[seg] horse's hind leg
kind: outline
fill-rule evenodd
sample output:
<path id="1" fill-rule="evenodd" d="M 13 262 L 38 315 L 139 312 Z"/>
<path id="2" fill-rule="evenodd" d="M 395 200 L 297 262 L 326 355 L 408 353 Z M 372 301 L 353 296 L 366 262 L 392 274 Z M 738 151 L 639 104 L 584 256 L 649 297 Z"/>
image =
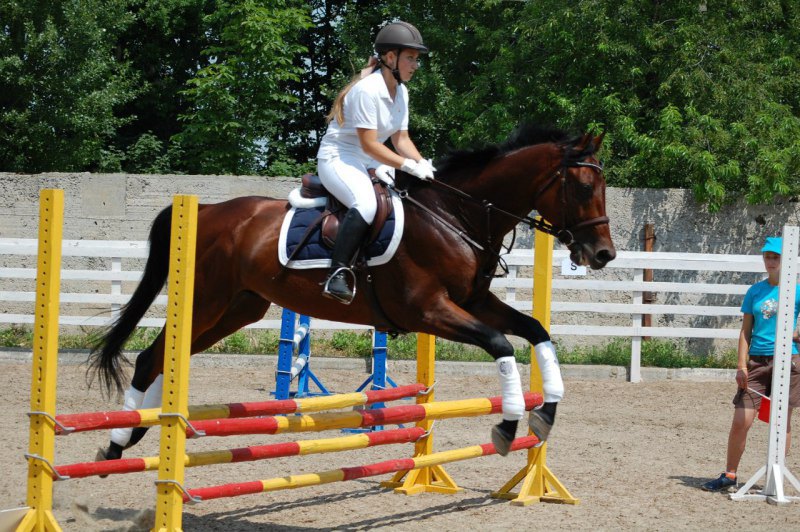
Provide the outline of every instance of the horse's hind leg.
<path id="1" fill-rule="evenodd" d="M 266 313 L 271 303 L 253 292 L 245 291 L 237 293 L 227 310 L 213 326 L 194 339 L 192 346 L 193 353 L 202 351 L 209 348 L 222 339 L 250 324 L 260 320 Z"/>
<path id="2" fill-rule="evenodd" d="M 163 383 L 164 332 L 162 331 L 155 342 L 138 355 L 130 388 L 125 393 L 124 410 L 134 410 L 148 408 L 157 408 L 161 406 Z M 262 318 L 270 306 L 270 302 L 251 292 L 241 292 L 234 297 L 230 305 L 214 324 L 193 340 L 191 350 L 192 354 L 205 350 L 232 333 Z M 147 432 L 148 426 L 122 429 L 112 429 L 109 447 L 98 451 L 97 460 L 118 459 L 122 457 L 122 452 L 139 442 Z"/>
<path id="3" fill-rule="evenodd" d="M 164 333 L 163 329 L 154 342 L 137 356 L 133 375 L 130 387 L 125 391 L 123 407 L 123 411 L 129 411 L 159 407 L 161 403 L 162 381 L 160 369 L 156 367 L 157 361 L 163 360 L 164 340 Z M 136 427 L 132 428 L 116 428 L 111 430 L 109 448 L 99 450 L 96 459 L 100 460 L 117 459 L 121 458 L 123 450 L 129 448 L 138 443 L 147 431 L 147 427 Z"/>

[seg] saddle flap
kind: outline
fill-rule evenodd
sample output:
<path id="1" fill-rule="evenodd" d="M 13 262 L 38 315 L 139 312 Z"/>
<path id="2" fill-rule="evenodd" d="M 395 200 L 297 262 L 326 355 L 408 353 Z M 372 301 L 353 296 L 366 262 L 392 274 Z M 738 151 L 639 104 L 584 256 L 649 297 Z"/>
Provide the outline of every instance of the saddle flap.
<path id="1" fill-rule="evenodd" d="M 365 244 L 374 241 L 379 235 L 386 221 L 392 213 L 393 206 L 389 190 L 386 186 L 375 174 L 374 169 L 369 170 L 373 185 L 377 206 L 375 217 L 371 225 L 369 235 Z M 333 248 L 342 218 L 347 211 L 346 207 L 334 197 L 328 193 L 327 204 L 321 229 L 323 243 L 330 248 Z M 305 175 L 304 177 L 304 188 L 305 186 Z"/>

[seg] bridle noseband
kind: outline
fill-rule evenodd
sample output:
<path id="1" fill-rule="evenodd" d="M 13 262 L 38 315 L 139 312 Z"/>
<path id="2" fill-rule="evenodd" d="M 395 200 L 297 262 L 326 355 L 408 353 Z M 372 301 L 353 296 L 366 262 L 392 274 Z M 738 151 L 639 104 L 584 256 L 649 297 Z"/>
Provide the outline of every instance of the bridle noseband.
<path id="1" fill-rule="evenodd" d="M 566 208 L 567 204 L 566 187 L 566 169 L 572 167 L 587 167 L 592 168 L 602 175 L 603 167 L 594 163 L 579 161 L 562 165 L 537 191 L 535 195 L 537 199 L 560 178 L 561 182 L 562 227 L 554 226 L 542 218 L 532 219 L 526 216 L 525 220 L 533 228 L 556 237 L 561 243 L 568 247 L 575 242 L 574 232 L 587 227 L 609 223 L 609 218 L 605 215 L 580 222 L 571 226 L 567 226 L 567 215 Z"/>

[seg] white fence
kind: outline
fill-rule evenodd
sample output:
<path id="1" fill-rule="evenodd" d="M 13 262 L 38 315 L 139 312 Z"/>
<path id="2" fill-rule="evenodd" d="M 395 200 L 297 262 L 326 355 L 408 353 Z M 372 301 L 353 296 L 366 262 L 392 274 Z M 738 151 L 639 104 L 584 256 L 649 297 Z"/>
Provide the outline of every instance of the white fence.
<path id="1" fill-rule="evenodd" d="M 567 256 L 567 250 L 555 250 L 554 255 L 554 271 L 551 333 L 555 336 L 589 336 L 628 337 L 632 339 L 631 381 L 638 381 L 642 337 L 733 339 L 738 337 L 741 296 L 764 269 L 759 255 L 727 255 L 623 251 L 601 272 L 590 272 L 586 277 L 560 276 L 560 264 Z M 114 319 L 121 305 L 125 303 L 141 275 L 140 269 L 147 254 L 147 242 L 134 241 L 109 241 L 65 240 L 63 244 L 62 287 L 60 324 L 75 326 L 106 326 Z M 29 257 L 25 266 L 0 267 L 0 324 L 32 324 L 33 320 L 36 239 L 0 239 L 0 260 L 6 265 L 10 256 Z M 509 276 L 493 280 L 492 289 L 518 310 L 529 312 L 532 308 L 532 274 L 533 250 L 515 250 L 505 257 L 510 269 Z M 166 304 L 166 296 L 162 295 L 155 300 L 156 315 L 146 317 L 140 325 L 148 327 L 161 327 L 165 320 L 159 312 Z M 313 327 L 324 329 L 364 329 L 355 325 L 316 320 Z M 642 300 L 645 292 L 666 295 L 677 303 L 647 304 Z M 672 317 L 667 321 L 648 327 L 641 326 L 643 314 Z M 645 268 L 661 273 L 655 277 L 673 277 L 670 281 L 644 282 Z M 249 327 L 280 329 L 280 319 L 265 319 Z M 718 318 L 712 327 L 692 325 L 692 317 Z M 30 304 L 30 310 L 20 313 L 5 312 L 6 308 Z M 73 270 L 69 265 L 70 257 L 83 258 Z M 725 299 L 725 305 L 708 304 L 708 299 Z M 735 278 L 733 282 L 720 283 L 720 277 L 727 275 Z M 130 261 L 136 265 L 135 269 L 123 269 Z M 69 283 L 78 287 L 78 291 L 69 291 Z M 561 317 L 570 317 L 575 323 L 567 323 Z M 686 281 L 687 275 L 701 278 Z M 740 273 L 749 273 L 744 280 Z"/>

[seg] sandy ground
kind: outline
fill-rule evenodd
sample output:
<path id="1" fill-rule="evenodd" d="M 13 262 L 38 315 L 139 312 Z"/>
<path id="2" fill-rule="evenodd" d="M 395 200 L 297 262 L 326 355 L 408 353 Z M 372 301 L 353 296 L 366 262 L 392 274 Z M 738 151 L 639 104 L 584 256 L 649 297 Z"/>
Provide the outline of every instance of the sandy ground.
<path id="1" fill-rule="evenodd" d="M 494 456 L 446 465 L 445 469 L 464 490 L 457 495 L 421 494 L 413 497 L 395 494 L 378 486 L 383 477 L 211 501 L 184 507 L 183 529 L 204 531 L 421 529 L 450 530 L 536 530 L 619 529 L 652 530 L 685 529 L 800 530 L 800 502 L 779 508 L 762 502 L 731 502 L 725 495 L 701 492 L 697 485 L 723 470 L 726 435 L 732 411 L 733 384 L 665 381 L 636 384 L 622 382 L 569 380 L 548 451 L 548 466 L 580 502 L 577 506 L 542 503 L 520 508 L 488 497 L 524 465 L 524 452 L 504 458 Z M 65 530 L 140 530 L 153 522 L 134 523 L 139 513 L 153 508 L 155 471 L 121 477 L 78 479 L 55 483 L 55 516 Z M 25 505 L 28 392 L 30 385 L 30 365 L 17 362 L 3 362 L 0 420 L 4 473 L 0 478 L 0 509 Z M 187 469 L 186 486 L 197 487 L 327 470 L 410 456 L 410 445 L 372 448 L 358 451 Z M 238 368 L 192 368 L 192 404 L 263 400 L 272 388 L 272 367 L 260 371 Z M 103 401 L 97 389 L 87 391 L 82 367 L 61 366 L 58 384 L 58 413 L 115 409 L 116 403 Z M 444 450 L 487 442 L 490 426 L 500 417 L 439 421 L 435 428 L 435 450 Z M 439 400 L 497 395 L 497 382 L 493 377 L 440 375 L 436 393 Z M 107 433 L 83 433 L 56 440 L 56 461 L 60 464 L 91 460 L 98 446 L 107 442 Z M 767 425 L 756 421 L 739 474 L 744 481 L 766 462 Z M 189 450 L 221 449 L 291 440 L 291 435 L 192 439 Z M 328 370 L 321 376 L 328 387 L 340 392 L 353 391 L 364 379 L 363 373 Z M 157 455 L 158 439 L 155 429 L 127 457 Z M 788 456 L 787 466 L 796 476 L 800 473 L 800 453 Z M 398 383 L 412 383 L 414 375 L 400 372 L 391 374 Z"/>

